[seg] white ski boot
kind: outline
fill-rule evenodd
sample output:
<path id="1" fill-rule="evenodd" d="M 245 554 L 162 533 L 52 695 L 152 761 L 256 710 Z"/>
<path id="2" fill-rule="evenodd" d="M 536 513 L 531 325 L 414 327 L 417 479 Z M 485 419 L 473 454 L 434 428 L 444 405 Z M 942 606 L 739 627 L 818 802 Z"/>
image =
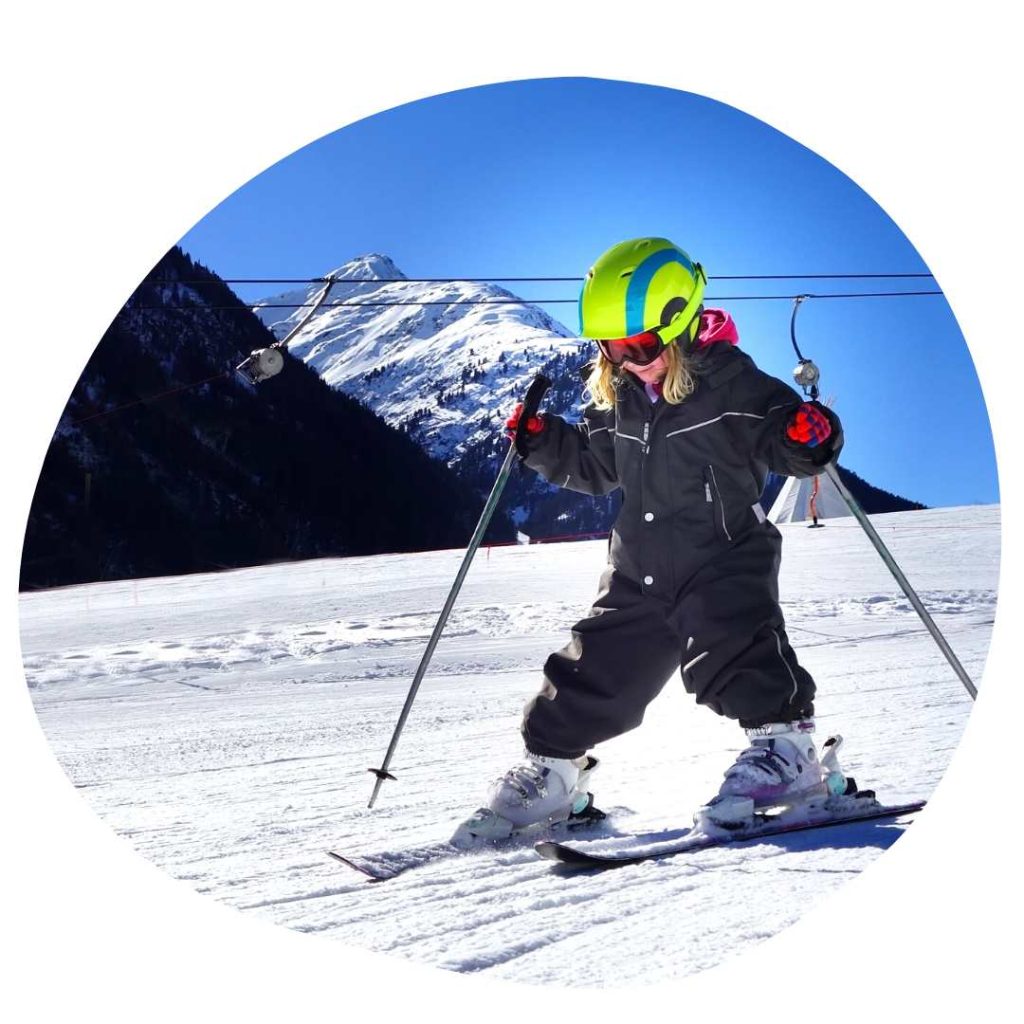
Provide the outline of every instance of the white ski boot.
<path id="1" fill-rule="evenodd" d="M 593 797 L 587 790 L 590 778 L 598 765 L 598 759 L 586 755 L 574 760 L 546 757 L 526 752 L 524 759 L 491 786 L 488 803 L 458 827 L 451 841 L 455 846 L 468 847 L 480 841 L 498 841 L 528 832 L 540 831 L 546 826 L 577 821 L 581 824 L 604 816 L 593 808 Z"/>
<path id="2" fill-rule="evenodd" d="M 826 798 L 838 789 L 842 777 L 836 764 L 823 766 L 819 759 L 812 736 L 815 726 L 812 718 L 793 722 L 769 724 L 745 731 L 751 743 L 727 771 L 719 792 L 709 803 L 698 810 L 694 820 L 698 826 L 708 825 L 740 829 L 754 822 L 758 813 L 770 808 L 788 808 Z"/>

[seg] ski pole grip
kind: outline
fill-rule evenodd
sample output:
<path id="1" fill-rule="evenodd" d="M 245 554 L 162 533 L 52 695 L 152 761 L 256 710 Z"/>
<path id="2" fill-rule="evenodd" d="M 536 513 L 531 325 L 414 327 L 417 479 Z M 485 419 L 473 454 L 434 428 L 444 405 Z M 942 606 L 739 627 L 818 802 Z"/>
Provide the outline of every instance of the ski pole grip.
<path id="1" fill-rule="evenodd" d="M 523 402 L 523 409 L 516 427 L 514 443 L 517 452 L 522 459 L 529 453 L 526 441 L 527 431 L 527 425 L 531 417 L 537 415 L 543 397 L 552 385 L 552 380 L 541 374 L 537 374 L 529 386 Z"/>

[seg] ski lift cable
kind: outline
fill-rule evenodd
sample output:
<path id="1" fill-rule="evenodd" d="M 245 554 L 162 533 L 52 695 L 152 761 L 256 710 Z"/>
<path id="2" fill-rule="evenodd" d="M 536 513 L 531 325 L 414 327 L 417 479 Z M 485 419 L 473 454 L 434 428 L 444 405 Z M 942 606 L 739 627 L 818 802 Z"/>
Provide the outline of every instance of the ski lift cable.
<path id="1" fill-rule="evenodd" d="M 115 407 L 85 416 L 70 422 L 69 426 L 75 426 L 111 415 L 139 405 L 147 404 L 153 401 L 161 399 L 214 382 L 231 377 L 234 371 L 226 370 L 213 376 L 149 396 L 134 400 Z"/>
<path id="2" fill-rule="evenodd" d="M 900 271 L 895 273 L 716 273 L 707 275 L 709 281 L 847 281 L 891 280 L 906 278 L 921 278 L 934 279 L 935 273 L 909 273 Z M 336 285 L 451 285 L 458 284 L 483 285 L 513 282 L 519 284 L 530 282 L 548 283 L 563 282 L 581 284 L 585 278 L 554 278 L 548 275 L 535 278 L 519 278 L 513 275 L 512 278 L 333 278 Z M 224 285 L 321 285 L 327 283 L 328 278 L 220 278 Z M 155 285 L 209 285 L 209 280 L 183 279 L 172 281 L 154 281 Z"/>
<path id="3" fill-rule="evenodd" d="M 257 309 L 296 309 L 318 308 L 324 305 L 328 308 L 381 308 L 404 307 L 504 305 L 576 305 L 579 298 L 527 299 L 396 300 L 378 302 L 342 301 L 303 303 L 263 303 L 250 305 L 149 305 L 134 307 L 143 311 L 170 310 L 223 310 L 243 309 L 248 312 Z M 886 298 L 920 296 L 941 296 L 945 294 L 940 290 L 918 290 L 914 291 L 885 291 L 834 293 L 816 293 L 813 298 L 828 299 Z M 737 295 L 707 296 L 705 301 L 716 302 L 757 301 L 792 301 L 798 297 L 791 294 L 762 294 L 758 295 Z"/>
<path id="4" fill-rule="evenodd" d="M 315 300 L 306 316 L 292 328 L 286 336 L 271 347 L 285 348 L 293 338 L 305 326 L 315 313 L 325 302 L 336 281 L 332 275 L 325 279 L 325 286 Z"/>
<path id="5" fill-rule="evenodd" d="M 262 380 L 277 373 L 284 364 L 279 352 L 324 303 L 336 280 L 326 283 L 316 302 L 308 304 L 311 308 L 300 324 L 284 338 L 267 347 L 252 354 L 237 368 L 251 380 L 254 374 Z M 69 425 L 74 426 L 109 416 L 127 409 L 155 401 L 232 376 L 232 371 L 225 371 L 218 375 L 139 399 L 71 421 Z M 942 295 L 940 291 L 923 292 L 824 294 L 797 296 L 749 296 L 709 297 L 710 301 L 734 301 L 742 299 L 777 299 L 838 298 L 890 297 L 910 295 Z M 140 310 L 187 310 L 198 311 L 251 310 L 246 306 L 178 306 L 164 305 L 134 307 Z M 398 303 L 371 304 L 370 303 L 326 303 L 328 308 L 340 305 L 353 306 L 365 305 L 378 306 L 398 305 Z M 795 317 L 791 324 L 791 335 L 795 346 Z M 549 302 L 576 303 L 577 299 L 567 300 L 549 300 Z M 798 357 L 802 363 L 810 363 L 802 358 L 797 347 Z M 541 304 L 536 300 L 528 304 Z M 291 309 L 302 307 L 284 306 Z M 440 303 L 447 306 L 453 303 Z"/>

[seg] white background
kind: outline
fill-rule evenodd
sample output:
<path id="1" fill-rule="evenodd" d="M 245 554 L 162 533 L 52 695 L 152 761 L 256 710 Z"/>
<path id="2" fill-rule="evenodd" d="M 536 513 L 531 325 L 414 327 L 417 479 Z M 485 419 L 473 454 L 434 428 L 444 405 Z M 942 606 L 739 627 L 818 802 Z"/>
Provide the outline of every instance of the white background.
<path id="1" fill-rule="evenodd" d="M 642 1013 L 674 1018 L 712 1009 L 724 1020 L 764 1013 L 784 994 L 783 1014 L 827 1014 L 834 1020 L 985 1009 L 1010 995 L 1020 905 L 1019 848 L 1013 843 L 1021 685 L 1014 641 L 1022 607 L 1019 576 L 1020 468 L 1016 445 L 1020 332 L 1013 265 L 1020 242 L 1018 64 L 1005 5 L 861 4 L 646 4 L 424 4 L 411 10 L 339 3 L 216 4 L 179 0 L 173 5 L 51 3 L 7 17 L 3 61 L 5 355 L 2 734 L 4 1002 L 21 1006 L 14 1019 L 48 1020 L 88 1011 L 111 1020 L 297 1020 L 327 1016 L 446 1018 L 456 1013 L 502 1022 L 534 1013 L 599 1021 Z M 160 255 L 220 199 L 299 146 L 360 117 L 438 92 L 503 80 L 565 75 L 620 78 L 688 89 L 737 106 L 809 146 L 854 179 L 893 217 L 943 284 L 976 362 L 995 431 L 1005 529 L 999 612 L 982 696 L 930 814 L 866 875 L 754 953 L 673 986 L 587 993 L 505 986 L 381 958 L 251 921 L 171 880 L 112 834 L 76 795 L 47 749 L 25 691 L 17 645 L 17 569 L 31 492 L 57 417 L 87 357 L 127 295 Z"/>

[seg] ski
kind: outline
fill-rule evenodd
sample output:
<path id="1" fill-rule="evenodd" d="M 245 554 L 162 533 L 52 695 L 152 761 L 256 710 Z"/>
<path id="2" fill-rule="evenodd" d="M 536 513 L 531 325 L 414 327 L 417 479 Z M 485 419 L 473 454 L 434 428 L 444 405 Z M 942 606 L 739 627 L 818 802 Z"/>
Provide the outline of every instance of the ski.
<path id="1" fill-rule="evenodd" d="M 443 858 L 466 852 L 449 842 L 441 842 L 403 850 L 381 852 L 365 855 L 347 855 L 334 850 L 326 850 L 327 855 L 336 861 L 362 874 L 371 882 L 379 882 L 391 879 L 406 871 Z"/>
<path id="2" fill-rule="evenodd" d="M 542 857 L 568 867 L 584 869 L 607 869 L 657 860 L 746 841 L 756 841 L 811 830 L 845 826 L 855 823 L 902 817 L 920 811 L 927 802 L 922 800 L 899 805 L 887 806 L 874 805 L 853 813 L 823 816 L 812 820 L 790 821 L 763 821 L 734 831 L 722 830 L 713 835 L 692 829 L 678 837 L 634 836 L 631 850 L 616 839 L 617 850 L 589 850 L 560 842 L 547 840 L 536 843 L 534 849 Z M 636 844 L 645 840 L 646 845 L 637 850 Z"/>
<path id="3" fill-rule="evenodd" d="M 608 813 L 589 808 L 578 818 L 500 839 L 479 839 L 467 846 L 447 841 L 431 843 L 417 847 L 359 855 L 349 854 L 334 850 L 324 851 L 335 861 L 363 875 L 371 882 L 380 882 L 392 879 L 408 871 L 446 858 L 483 852 L 502 852 L 522 848 L 529 849 L 537 843 L 538 835 L 550 836 L 583 831 L 614 835 Z"/>

